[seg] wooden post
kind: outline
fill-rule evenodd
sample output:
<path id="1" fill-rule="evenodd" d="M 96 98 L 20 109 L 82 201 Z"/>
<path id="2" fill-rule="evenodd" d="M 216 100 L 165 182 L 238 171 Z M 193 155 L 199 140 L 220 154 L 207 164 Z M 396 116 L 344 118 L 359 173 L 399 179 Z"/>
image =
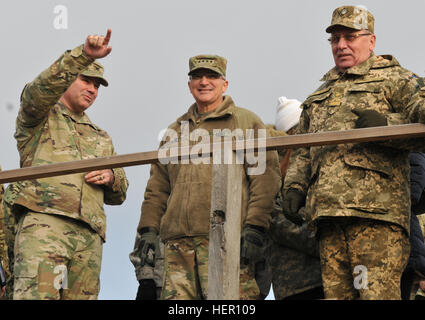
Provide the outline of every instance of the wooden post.
<path id="1" fill-rule="evenodd" d="M 208 300 L 239 300 L 240 253 L 242 182 L 243 166 L 236 164 L 213 164 L 213 171 L 212 192 L 211 207 L 209 243 L 208 297 Z"/>

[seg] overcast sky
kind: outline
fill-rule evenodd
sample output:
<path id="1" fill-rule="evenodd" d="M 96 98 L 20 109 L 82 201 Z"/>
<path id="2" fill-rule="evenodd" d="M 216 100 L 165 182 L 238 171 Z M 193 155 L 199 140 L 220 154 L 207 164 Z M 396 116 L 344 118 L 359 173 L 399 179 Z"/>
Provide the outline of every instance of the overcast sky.
<path id="1" fill-rule="evenodd" d="M 176 0 L 140 1 L 132 0 L 110 1 L 90 0 L 2 0 L 0 6 L 1 71 L 0 75 L 0 130 L 1 152 L 0 163 L 4 170 L 19 168 L 19 160 L 13 135 L 21 90 L 66 50 L 82 44 L 88 34 L 104 34 L 108 27 L 112 29 L 112 53 L 100 62 L 105 66 L 105 76 L 111 85 L 107 88 L 101 88 L 97 100 L 87 113 L 92 121 L 107 131 L 113 139 L 117 154 L 123 154 L 155 150 L 158 144 L 158 133 L 186 111 L 193 100 L 187 87 L 188 57 L 203 53 L 220 54 L 228 59 L 227 77 L 229 81 L 228 93 L 237 105 L 250 109 L 260 116 L 265 123 L 274 123 L 278 96 L 302 100 L 320 85 L 319 79 L 334 65 L 325 29 L 330 23 L 332 11 L 337 7 L 345 4 L 364 5 L 375 15 L 376 54 L 393 54 L 404 67 L 424 77 L 425 63 L 425 50 L 423 20 L 425 1 L 372 0 L 355 3 L 334 0 L 318 1 L 313 0 L 281 1 L 218 0 L 214 1 Z M 138 286 L 133 267 L 128 257 L 133 248 L 143 195 L 149 174 L 149 165 L 125 168 L 130 184 L 126 202 L 120 207 L 106 206 L 107 224 L 107 241 L 104 246 L 99 299 L 134 299 Z M 64 7 L 67 12 L 67 28 L 59 29 L 65 21 L 58 21 L 59 12 Z"/>

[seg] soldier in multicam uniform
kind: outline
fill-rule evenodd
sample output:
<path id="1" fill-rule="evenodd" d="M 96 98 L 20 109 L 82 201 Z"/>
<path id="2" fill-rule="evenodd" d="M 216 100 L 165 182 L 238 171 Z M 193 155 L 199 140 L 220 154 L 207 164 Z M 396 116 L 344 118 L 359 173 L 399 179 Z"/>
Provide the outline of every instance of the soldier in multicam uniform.
<path id="1" fill-rule="evenodd" d="M 19 182 L 13 182 L 8 184 L 7 188 L 5 189 L 4 196 L 3 204 L 1 210 L 3 210 L 5 230 L 5 237 L 9 262 L 9 266 L 8 267 L 10 271 L 14 270 L 14 246 L 17 228 L 17 221 L 19 221 L 22 215 L 26 213 L 26 208 L 18 205 L 14 205 L 14 202 L 18 195 L 19 191 L 18 186 Z M 13 300 L 13 290 L 14 276 L 13 272 L 11 272 L 7 280 L 5 298 L 9 300 Z"/>
<path id="2" fill-rule="evenodd" d="M 103 204 L 118 205 L 125 200 L 128 184 L 123 168 L 99 170 L 93 172 L 23 181 L 15 184 L 17 195 L 12 202 L 20 210 L 23 206 L 24 212 L 18 222 L 15 242 L 14 283 L 14 299 L 97 299 L 99 288 L 99 278 L 103 243 L 105 239 L 106 221 Z M 21 106 L 17 117 L 15 137 L 20 155 L 21 167 L 25 167 L 115 155 L 111 139 L 107 133 L 92 123 L 84 112 L 96 99 L 100 84 L 107 86 L 108 82 L 103 78 L 103 67 L 94 60 L 108 55 L 113 48 L 108 47 L 111 31 L 105 36 L 88 36 L 84 44 L 65 53 L 33 81 L 25 86 L 21 96 Z"/>
<path id="3" fill-rule="evenodd" d="M 8 252 L 8 248 L 6 240 L 6 234 L 5 219 L 3 207 L 4 189 L 3 185 L 0 183 L 0 260 L 1 266 L 3 270 L 5 278 L 4 280 L 8 280 L 10 278 L 9 263 Z M 6 287 L 5 283 L 0 284 L 0 298 L 5 298 Z M 1 172 L 1 166 L 0 169 Z"/>
<path id="4" fill-rule="evenodd" d="M 312 220 L 317 229 L 319 242 L 323 285 L 326 299 L 400 299 L 400 278 L 409 257 L 410 184 L 409 179 L 409 147 L 414 147 L 414 140 L 374 143 L 350 144 L 301 148 L 294 150 L 284 184 L 283 213 L 294 222 L 301 224 L 304 218 L 298 211 L 305 203 L 307 220 Z M 324 83 L 302 103 L 303 110 L 297 132 L 301 134 L 398 124 L 405 122 L 425 122 L 425 110 L 423 81 L 411 72 L 401 67 L 395 58 L 389 55 L 377 56 L 373 51 L 376 39 L 374 33 L 374 17 L 365 7 L 343 6 L 333 11 L 332 24 L 325 30 L 332 35 L 330 39 L 335 65 L 323 78 Z"/>
<path id="5" fill-rule="evenodd" d="M 137 231 L 140 235 L 140 252 L 141 266 L 153 263 L 153 255 L 149 255 L 150 250 L 158 252 L 158 234 L 165 244 L 164 251 L 164 276 L 161 299 L 207 299 L 208 275 L 209 224 L 211 203 L 212 162 L 208 163 L 192 164 L 165 164 L 159 163 L 151 165 L 151 175 L 146 188 L 140 221 Z M 186 141 L 184 135 L 193 133 L 197 129 L 203 129 L 209 139 L 216 129 L 242 130 L 253 129 L 256 133 L 265 128 L 261 120 L 253 113 L 245 109 L 236 107 L 230 96 L 223 96 L 229 83 L 225 78 L 226 72 L 226 59 L 215 55 L 199 55 L 189 59 L 189 88 L 196 102 L 191 106 L 187 112 L 168 128 L 177 134 L 179 139 Z M 268 228 L 273 201 L 280 187 L 280 177 L 277 153 L 268 151 L 266 155 L 265 171 L 261 174 L 248 175 L 253 166 L 244 161 L 245 174 L 242 183 L 242 232 L 240 282 L 240 299 L 259 299 L 259 290 L 254 278 L 253 266 L 260 255 L 265 233 Z M 176 144 L 167 137 L 165 143 Z M 189 133 L 184 129 L 187 124 Z"/>

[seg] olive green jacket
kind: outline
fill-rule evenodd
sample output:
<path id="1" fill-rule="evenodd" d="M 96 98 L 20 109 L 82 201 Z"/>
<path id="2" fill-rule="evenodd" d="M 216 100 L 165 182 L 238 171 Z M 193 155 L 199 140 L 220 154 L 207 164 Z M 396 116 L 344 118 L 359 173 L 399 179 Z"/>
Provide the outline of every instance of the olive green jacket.
<path id="1" fill-rule="evenodd" d="M 151 227 L 161 232 L 160 236 L 164 241 L 181 237 L 192 236 L 208 235 L 211 203 L 212 181 L 212 160 L 210 164 L 194 164 L 171 163 L 165 164 L 159 163 L 151 165 L 150 178 L 146 187 L 139 226 L 139 230 L 143 227 Z M 268 151 L 266 155 L 266 164 L 264 173 L 257 175 L 247 175 L 248 170 L 256 165 L 250 165 L 248 161 L 244 161 L 244 172 L 242 184 L 242 224 L 246 223 L 268 228 L 274 199 L 281 186 L 281 181 L 278 157 L 276 151 Z M 265 127 L 259 117 L 244 108 L 236 107 L 230 96 L 225 96 L 223 102 L 217 109 L 201 120 L 196 119 L 196 104 L 192 105 L 187 112 L 168 128 L 177 132 L 177 140 L 185 141 L 185 136 L 192 134 L 195 129 L 204 129 L 205 138 L 210 138 L 214 133 L 214 129 L 223 129 L 227 128 L 232 132 L 236 129 L 241 129 L 245 135 L 247 129 L 252 129 L 256 133 Z M 170 143 L 175 145 L 177 141 L 167 141 Z M 226 135 L 225 131 L 217 134 Z M 264 137 L 267 135 L 264 129 Z M 191 141 L 191 145 L 196 143 Z"/>
<path id="2" fill-rule="evenodd" d="M 73 113 L 58 100 L 77 77 L 93 60 L 84 55 L 81 46 L 71 51 L 65 52 L 55 63 L 42 73 L 33 81 L 25 86 L 21 96 L 21 106 L 17 118 L 15 136 L 20 157 L 21 167 L 36 166 L 55 163 L 110 156 L 115 154 L 111 139 L 107 133 L 91 122 L 85 112 L 81 115 Z M 32 211 L 60 215 L 86 222 L 105 240 L 106 220 L 103 204 L 118 205 L 125 200 L 128 183 L 123 169 L 113 169 L 115 177 L 112 187 L 102 187 L 86 183 L 84 179 L 85 173 L 72 174 L 19 182 L 16 184 L 17 196 L 13 203 L 23 206 Z"/>
<path id="3" fill-rule="evenodd" d="M 410 198 L 409 167 L 409 150 L 411 141 L 404 140 L 379 143 L 345 144 L 296 149 L 291 158 L 284 185 L 285 194 L 290 188 L 298 189 L 306 195 L 306 209 L 312 220 L 329 217 L 348 216 L 367 218 L 399 224 L 409 233 Z M 303 110 L 298 128 L 297 134 L 354 129 L 357 116 L 353 111 L 355 108 L 375 110 L 386 116 L 389 124 L 401 124 L 397 120 L 397 114 L 409 122 L 425 122 L 425 113 L 423 81 L 411 72 L 401 67 L 393 56 L 372 56 L 362 64 L 351 68 L 341 75 L 335 67 L 323 77 L 324 84 L 304 101 L 302 105 Z M 415 146 L 423 149 L 423 140 Z"/>

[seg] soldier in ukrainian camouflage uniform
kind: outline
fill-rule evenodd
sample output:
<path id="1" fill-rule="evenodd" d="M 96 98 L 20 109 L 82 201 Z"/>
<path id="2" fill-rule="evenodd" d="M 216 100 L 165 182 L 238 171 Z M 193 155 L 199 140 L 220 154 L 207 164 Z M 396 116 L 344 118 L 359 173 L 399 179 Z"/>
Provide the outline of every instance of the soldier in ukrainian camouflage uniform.
<path id="1" fill-rule="evenodd" d="M 151 166 L 151 174 L 146 188 L 140 221 L 137 231 L 140 235 L 140 249 L 135 248 L 135 252 L 140 252 L 141 266 L 154 263 L 154 256 L 148 252 L 158 252 L 158 234 L 164 242 L 164 272 L 161 299 L 207 299 L 208 273 L 209 226 L 211 203 L 212 160 L 208 163 L 158 163 Z M 189 141 L 189 136 L 200 128 L 208 141 L 216 129 L 242 130 L 244 135 L 246 129 L 252 129 L 258 134 L 265 126 L 257 116 L 244 108 L 236 107 L 231 97 L 224 94 L 229 82 L 225 79 L 226 71 L 226 59 L 215 55 L 199 55 L 189 59 L 189 88 L 196 102 L 190 107 L 188 111 L 169 127 L 169 131 L 176 133 L 178 140 L 171 139 L 167 133 L 162 146 L 175 146 L 176 141 Z M 245 161 L 242 185 L 242 232 L 240 280 L 240 299 L 259 299 L 259 290 L 254 278 L 254 264 L 260 256 L 264 238 L 269 225 L 269 220 L 274 198 L 280 187 L 280 178 L 277 152 L 266 152 L 264 172 L 260 174 L 248 174 L 254 166 Z"/>
<path id="2" fill-rule="evenodd" d="M 98 170 L 93 172 L 23 181 L 15 184 L 16 195 L 11 202 L 18 208 L 16 212 L 25 213 L 20 215 L 17 227 L 14 252 L 14 299 L 97 299 L 99 288 L 99 278 L 103 243 L 105 239 L 106 221 L 103 204 L 118 205 L 125 200 L 128 183 L 122 168 L 110 170 Z M 107 133 L 91 122 L 84 111 L 93 104 L 97 96 L 100 84 L 107 87 L 108 83 L 103 76 L 103 67 L 94 60 L 108 55 L 112 48 L 108 47 L 111 31 L 105 36 L 88 36 L 84 44 L 65 53 L 30 83 L 25 86 L 21 96 L 21 106 L 17 117 L 15 137 L 20 155 L 21 167 L 25 167 L 115 155 L 111 139 Z"/>
<path id="3" fill-rule="evenodd" d="M 306 204 L 306 220 L 312 220 L 317 229 L 319 241 L 323 284 L 326 298 L 335 299 L 400 299 L 400 278 L 409 258 L 409 219 L 410 215 L 409 144 L 407 140 L 376 143 L 349 144 L 300 148 L 293 153 L 284 184 L 284 214 L 293 221 L 300 224 L 304 220 L 298 209 Z M 330 39 L 335 65 L 323 78 L 324 83 L 304 101 L 302 113 L 297 133 L 311 133 L 398 124 L 404 121 L 425 123 L 424 83 L 413 73 L 401 67 L 395 58 L 389 55 L 377 56 L 373 51 L 376 39 L 374 32 L 374 17 L 365 7 L 343 6 L 333 11 L 332 24 L 325 30 L 332 35 Z"/>

